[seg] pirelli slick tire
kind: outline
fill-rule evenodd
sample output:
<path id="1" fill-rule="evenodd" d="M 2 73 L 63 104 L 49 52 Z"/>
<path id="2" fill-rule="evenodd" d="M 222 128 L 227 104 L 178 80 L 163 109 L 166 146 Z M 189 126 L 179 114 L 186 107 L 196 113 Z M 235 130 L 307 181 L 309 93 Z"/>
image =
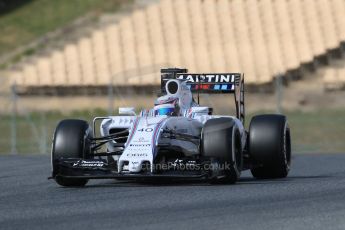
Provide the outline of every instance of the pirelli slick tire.
<path id="1" fill-rule="evenodd" d="M 237 181 L 240 176 L 242 168 L 242 163 L 243 159 L 242 155 L 241 138 L 239 130 L 234 121 L 230 118 L 217 118 L 215 119 L 211 119 L 206 122 L 203 128 L 202 133 L 201 153 L 203 157 L 211 160 L 211 164 L 213 170 L 217 171 L 210 179 L 210 183 L 228 183 L 233 184 Z M 218 172 L 222 174 L 220 177 L 217 176 Z"/>
<path id="2" fill-rule="evenodd" d="M 77 158 L 88 159 L 91 151 L 90 137 L 92 137 L 92 129 L 86 121 L 74 119 L 67 119 L 60 122 L 57 127 L 54 134 L 52 148 L 51 156 L 52 164 L 52 175 L 56 182 L 57 183 L 62 186 L 67 186 L 80 187 L 85 185 L 89 181 L 86 179 L 69 179 L 59 176 L 59 167 L 57 161 L 61 159 L 72 158 Z"/>
<path id="3" fill-rule="evenodd" d="M 250 124 L 249 133 L 249 153 L 255 165 L 251 170 L 253 176 L 258 179 L 283 178 L 287 176 L 290 170 L 291 158 L 291 142 L 290 131 L 286 117 L 282 115 L 273 115 L 261 115 L 253 117 Z"/>

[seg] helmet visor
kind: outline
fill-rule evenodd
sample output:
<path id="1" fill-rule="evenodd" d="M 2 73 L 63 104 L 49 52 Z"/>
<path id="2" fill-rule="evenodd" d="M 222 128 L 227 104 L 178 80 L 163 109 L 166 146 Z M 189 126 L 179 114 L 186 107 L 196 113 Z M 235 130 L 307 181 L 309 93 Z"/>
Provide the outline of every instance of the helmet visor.
<path id="1" fill-rule="evenodd" d="M 155 115 L 170 115 L 174 112 L 174 108 L 160 108 L 155 110 Z"/>

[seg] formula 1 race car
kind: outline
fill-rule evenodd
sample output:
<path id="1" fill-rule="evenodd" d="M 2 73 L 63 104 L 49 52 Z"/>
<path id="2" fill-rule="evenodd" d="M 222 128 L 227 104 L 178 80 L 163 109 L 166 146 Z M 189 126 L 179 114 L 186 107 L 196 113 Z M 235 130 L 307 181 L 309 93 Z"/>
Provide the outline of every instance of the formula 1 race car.
<path id="1" fill-rule="evenodd" d="M 289 126 L 285 116 L 272 114 L 266 115 L 259 115 L 252 118 L 248 132 L 244 127 L 244 75 L 236 73 L 190 74 L 186 69 L 169 68 L 161 70 L 161 95 L 155 102 L 155 106 L 151 109 L 142 111 L 137 116 L 133 107 L 119 108 L 119 116 L 98 117 L 94 118 L 92 128 L 87 121 L 73 119 L 63 120 L 58 124 L 54 134 L 51 154 L 52 172 L 52 178 L 61 186 L 83 186 L 91 179 L 133 179 L 137 180 L 180 179 L 201 179 L 214 183 L 235 183 L 243 170 L 251 170 L 252 175 L 256 178 L 283 178 L 288 175 L 291 159 L 291 143 Z M 236 110 L 236 116 L 218 115 L 213 115 L 213 108 L 199 105 L 193 98 L 193 93 L 213 93 L 234 94 Z M 96 136 L 96 129 L 99 124 L 99 132 Z"/>

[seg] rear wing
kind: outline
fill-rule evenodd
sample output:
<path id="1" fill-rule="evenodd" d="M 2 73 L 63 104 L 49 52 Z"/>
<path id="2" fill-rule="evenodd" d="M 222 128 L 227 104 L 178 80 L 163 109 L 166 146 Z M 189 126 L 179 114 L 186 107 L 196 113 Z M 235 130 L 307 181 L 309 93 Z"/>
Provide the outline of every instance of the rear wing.
<path id="1" fill-rule="evenodd" d="M 237 117 L 244 123 L 245 110 L 244 105 L 244 74 L 236 73 L 188 73 L 187 69 L 168 68 L 170 69 L 161 69 L 161 89 L 163 93 L 165 90 L 165 85 L 168 80 L 173 79 L 178 79 L 186 82 L 187 86 L 189 87 L 192 92 L 197 93 L 217 94 L 221 93 L 226 94 L 234 94 L 235 101 L 237 114 Z"/>

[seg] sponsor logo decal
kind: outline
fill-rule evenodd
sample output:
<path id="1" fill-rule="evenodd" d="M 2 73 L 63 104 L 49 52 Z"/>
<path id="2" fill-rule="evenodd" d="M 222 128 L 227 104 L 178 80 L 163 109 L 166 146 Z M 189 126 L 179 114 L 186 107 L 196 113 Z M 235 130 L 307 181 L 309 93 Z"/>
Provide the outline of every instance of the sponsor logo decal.
<path id="1" fill-rule="evenodd" d="M 152 145 L 150 144 L 131 144 L 128 146 L 133 147 L 149 147 Z"/>
<path id="2" fill-rule="evenodd" d="M 199 74 L 186 74 L 184 75 L 180 75 L 177 77 L 178 79 L 185 80 L 189 83 L 203 82 L 204 83 L 230 83 L 234 82 L 235 76 L 235 74 L 207 74 L 203 75 Z"/>
<path id="3" fill-rule="evenodd" d="M 153 128 L 140 128 L 142 129 L 138 129 L 137 131 L 144 132 L 153 132 Z"/>
<path id="4" fill-rule="evenodd" d="M 102 161 L 91 161 L 81 160 L 75 163 L 73 163 L 73 167 L 102 167 L 104 166 L 104 162 Z"/>
<path id="5" fill-rule="evenodd" d="M 138 139 L 132 140 L 132 143 L 148 143 L 151 141 L 149 139 L 145 139 L 145 137 L 141 137 Z"/>
<path id="6" fill-rule="evenodd" d="M 146 153 L 128 153 L 127 156 L 130 157 L 146 157 L 149 155 Z"/>

